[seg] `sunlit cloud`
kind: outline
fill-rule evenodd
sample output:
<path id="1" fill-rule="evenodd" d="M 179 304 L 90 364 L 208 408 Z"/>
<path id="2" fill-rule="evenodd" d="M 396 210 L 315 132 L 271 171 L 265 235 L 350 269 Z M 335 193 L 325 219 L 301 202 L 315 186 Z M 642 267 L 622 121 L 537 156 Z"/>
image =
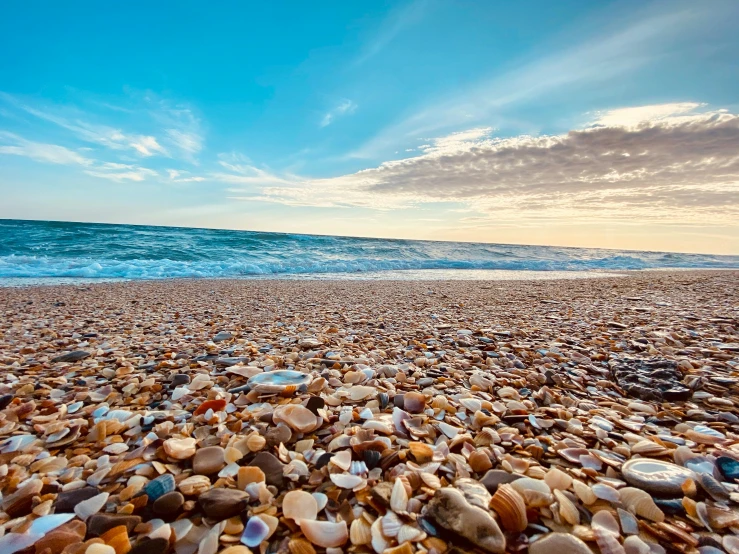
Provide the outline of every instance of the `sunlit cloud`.
<path id="1" fill-rule="evenodd" d="M 26 139 L 16 134 L 4 131 L 0 131 L 0 154 L 25 157 L 42 163 L 46 163 L 64 165 L 72 165 L 89 166 L 94 162 L 75 151 L 59 145 L 37 142 Z"/>

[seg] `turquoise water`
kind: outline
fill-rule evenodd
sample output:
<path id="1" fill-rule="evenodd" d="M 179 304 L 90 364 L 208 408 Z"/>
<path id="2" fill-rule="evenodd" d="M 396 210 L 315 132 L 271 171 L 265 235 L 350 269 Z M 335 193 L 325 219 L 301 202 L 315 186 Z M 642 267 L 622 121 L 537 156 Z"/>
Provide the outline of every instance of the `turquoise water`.
<path id="1" fill-rule="evenodd" d="M 432 270 L 445 270 L 444 273 L 464 277 L 469 270 L 535 272 L 584 272 L 676 268 L 739 268 L 739 256 L 725 256 L 515 245 L 377 239 L 184 228 L 35 221 L 0 220 L 0 279 L 72 279 L 76 280 L 125 279 L 276 277 L 349 276 L 372 278 L 418 278 Z"/>

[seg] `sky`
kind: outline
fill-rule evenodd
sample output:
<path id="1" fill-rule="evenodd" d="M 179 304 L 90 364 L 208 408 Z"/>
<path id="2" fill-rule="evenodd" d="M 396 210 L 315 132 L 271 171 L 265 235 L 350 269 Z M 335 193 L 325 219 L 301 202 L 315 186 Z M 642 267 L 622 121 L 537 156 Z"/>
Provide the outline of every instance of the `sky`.
<path id="1" fill-rule="evenodd" d="M 179 2 L 9 1 L 0 10 L 0 218 L 39 219 L 186 226 L 360 236 L 739 254 L 739 33 L 739 3 L 734 0 L 687 1 L 573 0 L 514 2 L 431 0 L 352 2 Z"/>

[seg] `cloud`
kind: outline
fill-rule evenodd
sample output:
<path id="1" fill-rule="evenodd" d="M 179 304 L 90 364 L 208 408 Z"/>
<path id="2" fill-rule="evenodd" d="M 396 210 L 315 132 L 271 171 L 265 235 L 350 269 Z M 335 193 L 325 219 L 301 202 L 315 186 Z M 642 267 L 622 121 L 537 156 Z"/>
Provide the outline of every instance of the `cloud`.
<path id="1" fill-rule="evenodd" d="M 206 178 L 201 176 L 192 176 L 188 171 L 182 170 L 171 169 L 167 169 L 166 171 L 171 181 L 176 183 L 197 182 L 201 182 L 206 180 Z"/>
<path id="2" fill-rule="evenodd" d="M 351 114 L 356 110 L 357 106 L 355 103 L 348 99 L 344 99 L 335 107 L 324 115 L 320 123 L 321 128 L 329 125 L 338 117 Z"/>
<path id="3" fill-rule="evenodd" d="M 87 166 L 92 165 L 93 161 L 79 154 L 79 153 L 59 145 L 31 141 L 13 133 L 4 131 L 0 131 L 0 154 L 12 155 L 26 157 L 39 162 L 63 165 L 76 165 Z"/>
<path id="4" fill-rule="evenodd" d="M 130 146 L 143 156 L 151 156 L 156 153 L 167 154 L 167 152 L 157 141 L 155 137 L 151 136 L 139 136 L 129 144 Z"/>
<path id="5" fill-rule="evenodd" d="M 629 21 L 622 21 L 596 33 L 586 26 L 572 41 L 575 45 L 552 50 L 536 58 L 520 60 L 508 71 L 501 71 L 459 91 L 451 97 L 429 103 L 383 129 L 347 157 L 373 159 L 408 145 L 420 136 L 439 135 L 464 126 L 486 125 L 503 117 L 512 108 L 566 91 L 572 91 L 575 86 L 601 85 L 659 61 L 676 49 L 678 45 L 710 31 L 718 20 L 729 20 L 739 14 L 737 2 L 724 1 L 703 5 L 692 2 L 658 3 L 635 12 Z"/>
<path id="6" fill-rule="evenodd" d="M 358 66 L 363 64 L 378 54 L 383 50 L 403 31 L 408 27 L 421 19 L 429 3 L 428 0 L 413 0 L 407 4 L 390 12 L 390 13 L 381 24 L 374 36 L 365 44 L 360 55 L 354 60 L 353 65 Z"/>
<path id="7" fill-rule="evenodd" d="M 116 163 L 103 163 L 91 169 L 83 171 L 89 175 L 117 182 L 130 181 L 140 182 L 152 177 L 157 177 L 159 173 L 151 169 L 133 165 Z"/>
<path id="8" fill-rule="evenodd" d="M 559 135 L 493 138 L 489 128 L 477 128 L 436 139 L 423 146 L 420 155 L 331 179 L 312 179 L 273 175 L 261 182 L 261 175 L 254 173 L 245 183 L 259 186 L 247 198 L 297 205 L 316 206 L 350 206 L 383 209 L 405 208 L 430 203 L 461 202 L 488 218 L 498 220 L 540 220 L 556 218 L 574 222 L 594 220 L 633 221 L 646 217 L 653 222 L 732 222 L 739 222 L 739 115 L 722 110 L 695 112 L 699 105 L 673 104 L 613 110 L 601 113 L 588 126 Z"/>

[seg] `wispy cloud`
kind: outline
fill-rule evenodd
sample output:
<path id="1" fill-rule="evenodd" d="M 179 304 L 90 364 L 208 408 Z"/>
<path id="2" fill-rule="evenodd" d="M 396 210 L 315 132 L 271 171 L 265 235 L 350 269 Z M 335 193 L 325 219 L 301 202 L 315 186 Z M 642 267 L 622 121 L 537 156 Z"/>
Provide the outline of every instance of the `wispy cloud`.
<path id="1" fill-rule="evenodd" d="M 383 21 L 374 35 L 364 46 L 361 53 L 354 61 L 354 65 L 358 66 L 363 64 L 378 54 L 383 50 L 400 34 L 407 28 L 421 19 L 429 3 L 429 0 L 412 0 L 406 4 L 392 11 Z"/>
<path id="2" fill-rule="evenodd" d="M 339 104 L 329 111 L 325 113 L 320 123 L 320 127 L 325 127 L 331 124 L 338 117 L 354 113 L 358 106 L 352 101 L 348 99 L 343 99 Z"/>
<path id="3" fill-rule="evenodd" d="M 4 131 L 0 131 L 0 154 L 19 156 L 29 158 L 39 162 L 52 164 L 90 166 L 94 162 L 75 151 L 59 145 L 31 141 L 13 133 Z"/>
<path id="4" fill-rule="evenodd" d="M 523 60 L 511 70 L 486 78 L 442 101 L 430 103 L 382 130 L 360 147 L 351 153 L 349 157 L 374 158 L 403 147 L 420 137 L 448 132 L 463 126 L 489 125 L 507 109 L 578 86 L 599 83 L 603 85 L 609 81 L 658 61 L 681 41 L 685 41 L 690 33 L 708 32 L 715 21 L 739 14 L 739 6 L 731 2 L 719 2 L 703 5 L 685 1 L 652 5 L 634 14 L 631 20 L 609 30 L 601 31 L 595 36 L 582 36 L 574 44 L 532 60 Z"/>
<path id="5" fill-rule="evenodd" d="M 117 182 L 131 181 L 138 182 L 144 181 L 150 178 L 158 176 L 158 172 L 148 168 L 133 165 L 114 163 L 105 163 L 94 167 L 96 168 L 83 171 L 88 175 Z"/>
<path id="6" fill-rule="evenodd" d="M 502 139 L 490 137 L 491 128 L 479 128 L 435 139 L 422 148 L 422 155 L 384 163 L 377 167 L 330 179 L 311 179 L 271 175 L 262 182 L 256 173 L 249 179 L 251 198 L 293 205 L 320 206 L 350 206 L 383 209 L 405 208 L 431 203 L 461 202 L 478 212 L 487 212 L 496 220 L 542 221 L 548 217 L 574 222 L 590 220 L 633 221 L 646 217 L 655 222 L 719 221 L 725 223 L 739 221 L 739 115 L 722 110 L 698 112 L 688 111 L 684 103 L 605 111 L 584 128 L 553 136 L 520 136 Z"/>

